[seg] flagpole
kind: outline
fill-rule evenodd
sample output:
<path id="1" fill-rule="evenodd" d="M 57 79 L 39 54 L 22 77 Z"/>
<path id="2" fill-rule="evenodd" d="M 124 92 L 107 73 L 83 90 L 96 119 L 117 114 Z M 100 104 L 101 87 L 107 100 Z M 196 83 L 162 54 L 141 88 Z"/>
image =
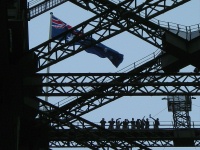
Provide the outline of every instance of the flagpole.
<path id="1" fill-rule="evenodd" d="M 50 21 L 49 34 L 49 39 L 53 38 L 52 37 L 52 20 L 53 12 L 51 12 L 50 15 Z M 48 52 L 52 51 L 51 50 L 51 41 L 48 46 Z M 50 72 L 50 67 L 48 65 L 47 69 L 47 72 L 45 73 L 49 74 Z M 48 96 L 45 96 L 45 101 L 48 102 Z M 47 76 L 46 81 L 47 84 L 49 82 L 49 78 Z M 46 94 L 48 91 L 48 86 L 46 86 Z M 47 61 L 47 65 L 49 62 L 50 61 Z"/>

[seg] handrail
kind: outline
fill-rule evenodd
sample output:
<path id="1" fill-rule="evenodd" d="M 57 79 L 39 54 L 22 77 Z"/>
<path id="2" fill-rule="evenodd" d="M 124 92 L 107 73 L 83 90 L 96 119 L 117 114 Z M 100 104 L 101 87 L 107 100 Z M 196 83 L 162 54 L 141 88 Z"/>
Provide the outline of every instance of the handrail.
<path id="1" fill-rule="evenodd" d="M 186 26 L 174 23 L 169 22 L 161 21 L 157 19 L 151 19 L 150 21 L 158 26 L 165 28 L 167 30 L 171 31 L 176 30 L 177 34 L 181 32 L 185 32 L 189 34 L 186 34 L 186 39 L 191 39 L 192 37 L 191 33 L 197 31 L 199 32 L 196 34 L 200 35 L 200 24 L 190 26 Z M 47 0 L 49 1 L 41 0 L 29 0 L 28 2 L 30 7 L 29 16 L 30 17 L 33 15 L 37 15 L 37 13 L 40 13 L 48 9 L 48 11 L 51 7 L 59 5 L 59 4 L 68 1 L 66 0 Z M 133 69 L 134 69 L 152 59 L 153 59 L 159 55 L 161 51 L 159 50 L 141 59 L 118 71 L 119 72 L 123 72 L 125 73 Z M 120 3 L 120 1 L 118 0 L 107 0 L 113 3 Z M 35 8 L 34 11 L 31 11 L 31 7 L 32 8 L 37 5 L 39 6 Z M 140 13 L 141 18 L 143 15 L 143 13 Z M 59 106 L 61 101 L 59 102 L 58 103 Z M 132 8 L 130 7 L 129 9 L 131 10 Z M 162 28 L 161 29 L 162 31 Z"/>
<path id="2" fill-rule="evenodd" d="M 69 0 L 45 0 L 47 1 L 43 0 L 29 0 L 27 5 L 28 7 L 28 15 L 27 15 L 29 20 L 49 10 L 64 3 L 68 1 Z M 119 4 L 121 2 L 118 0 L 108 0 L 108 2 L 111 2 L 115 4 Z M 130 6 L 129 8 L 131 8 Z"/>
<path id="3" fill-rule="evenodd" d="M 135 69 L 140 66 L 151 60 L 155 59 L 161 52 L 160 48 L 159 50 L 158 48 L 156 51 L 148 55 L 141 59 L 140 59 L 137 61 L 133 63 L 118 71 L 117 72 L 117 73 L 121 72 L 122 73 L 127 73 L 132 70 Z M 75 98 L 68 97 L 54 104 L 55 105 L 59 107 L 61 107 L 70 102 L 74 100 L 75 99 L 77 98 Z M 109 82 L 112 80 L 108 80 L 105 82 Z"/>
<path id="4" fill-rule="evenodd" d="M 190 40 L 198 36 L 200 36 L 200 24 L 190 25 L 192 26 L 187 26 L 171 22 L 168 22 L 162 21 L 154 18 L 150 20 L 150 21 L 162 30 L 164 29 L 172 32 L 188 40 Z M 63 3 L 67 2 L 67 0 L 29 0 L 28 3 L 28 15 L 27 15 L 29 20 L 57 6 L 62 4 Z M 115 4 L 119 4 L 121 2 L 118 0 L 109 0 L 107 1 Z M 144 12 L 142 12 L 138 13 L 139 16 L 144 18 L 145 16 Z M 132 11 L 133 9 L 130 5 L 128 8 L 128 11 Z"/>
<path id="5" fill-rule="evenodd" d="M 120 69 L 122 70 L 117 71 L 117 73 L 121 72 L 126 73 L 130 71 L 131 70 L 135 69 L 140 66 L 151 60 L 155 59 L 161 52 L 160 48 L 159 50 L 158 48 L 156 51 L 146 56 L 141 59 L 140 59 L 133 63 L 129 65 L 124 68 Z"/>
<path id="6" fill-rule="evenodd" d="M 28 0 L 28 1 L 30 8 L 35 6 L 36 5 L 45 1 L 46 0 Z M 117 4 L 121 2 L 120 0 L 107 0 L 113 3 Z"/>
<path id="7" fill-rule="evenodd" d="M 150 20 L 151 22 L 155 24 L 159 27 L 161 27 L 178 35 L 184 38 L 185 39 L 190 40 L 198 36 L 200 36 L 200 24 L 190 25 L 192 26 L 187 26 L 171 22 L 168 22 L 162 21 L 154 18 Z"/>
<path id="8" fill-rule="evenodd" d="M 160 121 L 160 125 L 155 129 L 166 129 L 170 130 L 175 129 L 200 129 L 200 121 L 191 121 L 191 126 L 189 127 L 174 128 L 174 122 L 172 121 Z M 111 130 L 139 130 L 137 131 L 142 130 L 149 130 L 154 129 L 154 123 L 153 121 L 149 121 L 149 128 L 147 129 L 145 129 L 145 125 L 141 130 L 141 128 L 137 129 L 137 127 L 136 127 L 133 129 L 130 122 L 129 121 L 128 126 L 124 129 L 122 124 L 120 127 L 121 128 L 116 128 L 116 124 L 114 122 L 113 129 Z M 75 121 L 76 126 L 78 126 L 80 128 L 87 128 L 87 125 L 84 124 L 84 126 L 78 122 L 76 123 Z M 105 129 L 109 129 L 109 124 L 108 121 L 105 125 Z M 99 122 L 92 122 L 94 123 L 100 126 L 101 126 L 101 123 Z M 90 127 L 88 124 L 88 128 Z"/>

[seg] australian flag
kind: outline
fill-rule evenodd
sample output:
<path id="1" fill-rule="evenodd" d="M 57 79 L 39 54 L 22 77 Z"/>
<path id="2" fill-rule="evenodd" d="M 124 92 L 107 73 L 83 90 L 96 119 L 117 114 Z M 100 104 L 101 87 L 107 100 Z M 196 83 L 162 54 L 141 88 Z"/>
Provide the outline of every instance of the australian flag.
<path id="1" fill-rule="evenodd" d="M 115 67 L 118 67 L 121 63 L 123 60 L 123 54 L 121 54 L 118 52 L 106 46 L 101 43 L 94 45 L 86 49 L 85 51 L 89 53 L 94 54 L 102 58 L 108 58 L 112 63 Z M 69 25 L 57 18 L 58 17 L 52 16 L 52 38 L 72 28 L 73 27 Z M 87 39 L 76 42 L 76 44 L 89 45 L 91 45 L 90 44 L 92 40 L 96 41 L 93 39 L 85 38 Z M 66 36 L 66 40 L 68 41 L 72 40 L 75 35 L 79 33 L 80 32 L 76 30 L 71 33 L 70 33 Z"/>

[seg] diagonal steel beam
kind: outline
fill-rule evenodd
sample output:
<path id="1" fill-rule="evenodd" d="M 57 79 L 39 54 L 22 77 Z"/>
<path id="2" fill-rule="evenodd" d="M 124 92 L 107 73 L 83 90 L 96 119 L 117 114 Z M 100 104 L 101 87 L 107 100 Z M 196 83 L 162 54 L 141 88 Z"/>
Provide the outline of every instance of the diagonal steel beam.
<path id="1" fill-rule="evenodd" d="M 69 112 L 65 110 L 62 110 L 55 106 L 49 103 L 44 101 L 37 98 L 35 98 L 35 101 L 38 101 L 40 104 L 40 108 L 42 108 L 44 110 L 45 107 L 45 111 L 39 111 L 40 118 L 38 118 L 48 122 L 50 123 L 52 128 L 56 128 L 58 129 L 57 131 L 59 132 L 59 129 L 65 129 L 76 130 L 85 129 L 81 131 L 87 130 L 88 137 L 93 137 L 94 139 L 98 138 L 97 139 L 101 138 L 101 135 L 95 134 L 89 131 L 96 129 L 100 131 L 102 135 L 113 136 L 119 138 L 119 142 L 117 139 L 118 142 L 114 141 L 103 141 L 99 140 L 98 144 L 99 144 L 103 147 L 108 147 L 114 149 L 121 149 L 122 147 L 126 149 L 130 148 L 130 146 L 133 147 L 139 147 L 144 149 L 145 150 L 150 150 L 148 147 L 147 149 L 144 143 L 140 143 L 133 141 L 127 140 L 129 139 L 123 140 L 123 137 L 119 136 L 114 132 L 110 130 L 106 129 L 103 128 L 87 120 L 72 114 Z M 83 140 L 77 138 L 79 137 L 76 137 L 76 140 L 84 144 L 89 145 L 92 144 L 86 140 L 88 139 Z M 55 111 L 60 112 L 59 118 L 54 116 L 53 114 L 53 117 L 51 111 Z M 68 121 L 72 119 L 77 119 L 78 123 L 80 126 L 75 125 L 75 123 L 72 123 Z M 97 149 L 96 147 L 98 146 L 94 145 L 91 145 L 90 148 L 92 147 L 92 149 Z M 82 133 L 86 134 L 85 132 Z M 60 136 L 59 133 L 57 134 Z M 124 135 L 127 136 L 127 134 Z M 65 136 L 67 135 L 62 135 Z"/>
<path id="2" fill-rule="evenodd" d="M 162 47 L 161 42 L 157 42 L 157 39 L 161 39 L 163 34 L 164 30 L 159 29 L 158 25 L 153 23 L 149 23 L 148 22 L 149 26 L 141 24 L 145 22 L 153 17 L 160 14 L 159 12 L 155 12 L 155 14 L 139 16 L 133 12 L 130 12 L 125 2 L 125 1 L 115 6 L 115 8 L 121 8 L 121 6 L 124 6 L 120 13 L 109 9 L 98 15 L 90 19 L 75 27 L 59 37 L 64 37 L 58 42 L 55 38 L 44 43 L 32 49 L 31 51 L 35 52 L 39 60 L 39 66 L 38 71 L 43 69 L 58 62 L 75 54 L 83 50 L 88 47 L 103 41 L 124 31 L 129 30 L 138 36 L 152 43 L 158 47 Z M 77 39 L 67 43 L 62 43 L 65 36 L 69 33 L 77 29 L 86 34 L 83 36 L 77 38 Z M 91 42 L 91 44 L 83 47 L 78 47 L 72 44 L 77 40 L 83 39 L 87 36 L 88 37 L 92 37 L 97 36 L 97 42 Z M 47 48 L 50 42 L 55 42 L 56 44 L 52 49 L 50 53 Z M 85 31 L 86 26 L 88 28 L 93 28 L 88 32 Z M 182 1 L 173 5 L 170 7 L 178 6 L 179 3 L 182 3 Z M 120 24 L 120 28 L 115 26 L 115 24 Z M 159 37 L 154 37 L 153 35 L 157 35 Z M 131 5 L 127 1 L 128 6 Z M 146 36 L 144 33 L 147 33 L 147 38 Z"/>
<path id="3" fill-rule="evenodd" d="M 161 0 L 154 2 L 153 0 L 149 0 L 144 2 L 140 0 L 135 0 L 133 4 L 132 5 L 133 8 L 137 8 L 138 9 L 134 12 L 140 12 L 144 13 L 149 14 L 155 11 L 159 11 L 162 13 L 172 4 L 174 4 L 174 8 L 177 7 L 176 5 L 178 4 L 180 5 L 186 2 L 187 1 L 182 1 L 180 4 L 180 0 L 175 0 L 177 1 L 171 0 Z M 68 2 L 68 0 L 48 0 L 42 1 L 44 0 L 38 0 L 36 4 L 34 3 L 28 2 L 28 10 L 27 15 L 29 20 L 30 20 L 46 12 L 47 11 L 52 9 L 66 2 Z M 106 10 L 110 7 L 113 6 L 113 1 L 116 5 L 120 1 L 102 0 L 97 1 L 93 0 L 79 0 L 77 1 L 71 0 L 71 2 L 78 6 L 82 8 L 93 12 L 94 13 L 101 13 Z M 159 8 L 161 8 L 164 10 L 161 12 Z M 147 10 L 146 8 L 148 7 L 149 9 Z M 154 5 L 157 3 L 157 6 Z M 169 8 L 171 9 L 173 9 L 173 8 Z"/>
<path id="4" fill-rule="evenodd" d="M 49 112 L 59 109 L 49 103 L 39 100 L 41 99 L 35 98 L 35 101 L 38 101 L 40 104 L 40 108 L 44 109 L 45 107 L 45 111 L 39 111 L 39 117 L 38 119 L 51 125 L 51 129 L 49 134 L 53 132 L 54 133 L 55 133 L 59 140 L 59 137 L 63 137 L 68 136 L 64 133 L 59 132 L 59 129 L 70 129 L 71 131 L 83 129 L 86 129 L 86 127 L 84 124 L 85 123 L 83 119 L 82 119 L 78 122 L 84 125 L 82 127 L 81 129 L 80 126 L 78 126 L 72 123 L 68 122 L 68 117 L 72 118 L 74 116 L 72 116 L 68 113 L 64 115 L 66 116 L 60 115 L 60 117 L 51 116 L 51 115 Z M 87 134 L 80 131 L 73 140 L 75 145 L 78 145 L 82 147 L 87 147 L 91 149 L 96 150 L 100 147 L 102 148 L 105 147 L 109 147 L 113 149 L 117 149 L 116 145 L 113 145 L 111 141 L 111 143 L 97 142 L 90 142 L 89 140 L 85 139 L 86 140 L 81 139 L 82 134 L 84 134 L 88 136 L 89 137 L 98 138 L 96 139 L 100 138 L 98 135 L 91 133 L 88 132 Z M 52 141 L 50 141 L 50 146 L 57 144 L 58 144 L 58 142 Z M 88 129 L 91 130 L 91 127 Z M 62 147 L 61 145 L 58 146 Z M 60 142 L 59 143 L 60 145 L 61 144 Z M 121 145 L 120 143 L 121 147 L 123 144 Z"/>
<path id="5" fill-rule="evenodd" d="M 87 37 L 91 37 L 95 36 L 99 38 L 100 40 L 107 39 L 110 35 L 114 35 L 116 30 L 119 30 L 112 27 L 112 22 L 119 20 L 119 14 L 115 11 L 115 16 L 111 16 L 114 17 L 109 20 L 113 19 L 114 20 L 108 22 L 107 20 L 108 14 L 112 12 L 114 10 L 108 10 L 99 15 L 97 15 L 66 32 L 61 35 L 50 40 L 32 49 L 33 50 L 30 51 L 35 53 L 39 60 L 39 66 L 38 71 L 43 69 L 64 59 L 68 57 L 72 56 L 90 46 L 90 45 L 82 45 L 78 46 L 73 43 L 77 40 L 85 39 L 83 38 Z M 67 42 L 64 40 L 67 34 L 68 34 L 74 30 L 78 30 L 82 33 L 85 33 L 80 36 L 80 35 L 73 40 L 69 42 Z M 50 42 L 54 42 L 57 44 L 49 51 L 46 49 L 48 46 Z M 116 7 L 120 7 L 122 5 L 128 4 L 132 2 L 134 0 L 128 0 L 123 2 L 118 5 L 116 5 Z M 91 45 L 94 45 L 100 42 L 101 41 L 91 41 Z M 89 32 L 85 31 L 88 28 L 92 29 Z M 61 37 L 60 41 L 55 40 L 59 37 Z M 48 64 L 46 63 L 49 62 Z"/>
<path id="6" fill-rule="evenodd" d="M 167 0 L 156 0 L 158 1 L 153 0 L 149 0 L 144 2 L 135 1 L 134 6 L 129 10 L 128 14 L 130 14 L 129 18 L 132 18 L 128 21 L 133 24 L 133 20 L 137 21 L 135 14 L 144 18 L 149 18 L 151 15 L 151 18 L 155 17 L 159 15 L 177 7 L 185 3 L 191 1 L 189 0 L 188 1 L 180 0 L 176 1 L 172 0 L 173 1 Z M 171 24 L 166 22 L 158 21 L 160 20 L 152 19 L 153 23 L 149 21 L 145 22 L 141 24 L 135 25 L 135 27 L 126 30 L 130 33 L 157 47 L 162 49 L 162 45 L 160 45 L 159 41 L 161 40 L 160 35 L 161 37 L 163 33 L 166 29 L 169 30 L 171 29 Z M 82 8 L 86 10 L 88 10 L 95 14 L 99 14 L 102 13 L 102 10 L 105 10 L 112 6 L 112 2 L 106 5 L 105 1 L 104 3 L 97 1 L 91 1 L 93 2 L 87 1 L 93 5 L 98 6 L 102 6 L 102 9 L 93 9 L 93 7 L 88 7 L 88 2 L 87 4 L 85 0 L 75 1 L 71 0 L 71 2 Z M 114 25 L 119 28 L 123 28 L 123 25 L 119 23 L 115 23 Z M 177 28 L 175 29 L 180 29 L 179 25 L 177 23 Z M 174 27 L 174 23 L 172 26 Z M 181 29 L 182 31 L 182 26 Z"/>
<path id="7" fill-rule="evenodd" d="M 156 0 L 158 1 L 153 0 L 149 0 L 144 2 L 139 1 L 135 1 L 134 6 L 129 8 L 127 14 L 129 14 L 129 17 L 128 22 L 133 23 L 139 21 L 140 23 L 138 24 L 134 24 L 134 27 L 130 28 L 127 29 L 128 32 L 136 36 L 153 45 L 161 49 L 162 49 L 161 39 L 164 32 L 171 29 L 171 24 L 166 22 L 161 21 L 154 19 L 150 21 L 148 21 L 149 19 L 147 18 L 152 18 L 157 16 L 168 11 L 177 7 L 185 3 L 191 1 L 189 0 L 188 1 L 180 0 L 176 1 L 172 0 L 173 1 L 167 0 Z M 99 14 L 103 12 L 104 10 L 109 9 L 109 7 L 113 6 L 113 3 L 108 3 L 108 1 L 84 1 L 86 0 L 75 1 L 71 0 L 71 2 L 86 10 L 88 10 L 94 13 L 95 14 Z M 123 28 L 124 25 L 119 22 L 113 24 L 118 28 Z M 93 9 L 92 5 L 100 7 L 101 5 L 102 9 Z M 140 20 L 141 22 L 141 17 L 145 18 L 146 20 L 147 21 L 141 23 Z M 125 8 L 120 8 L 120 10 L 115 10 L 119 12 L 122 10 Z M 177 30 L 181 28 L 179 26 L 177 23 Z M 172 26 L 174 27 L 174 23 Z M 188 31 L 187 28 L 186 31 Z M 182 31 L 182 26 L 181 29 Z"/>
<path id="8" fill-rule="evenodd" d="M 198 87 L 198 74 L 169 74 L 157 73 L 160 75 L 156 75 L 155 68 L 159 73 L 159 66 L 157 61 L 153 60 L 152 62 L 147 63 L 153 65 L 154 63 L 155 67 L 149 68 L 146 64 L 134 69 L 126 74 L 117 74 L 121 77 L 114 75 L 112 78 L 111 74 L 94 74 L 94 76 L 91 74 L 69 74 L 68 73 L 69 77 L 64 76 L 60 76 L 51 77 L 50 82 L 55 83 L 58 81 L 60 86 L 60 81 L 63 81 L 63 83 L 82 83 L 86 81 L 92 85 L 92 83 L 103 83 L 103 82 L 112 84 L 123 83 L 125 87 L 127 82 L 128 83 L 133 86 L 136 85 L 141 84 L 141 86 L 136 86 L 127 90 L 126 88 L 120 87 L 110 86 L 109 88 L 102 86 L 98 90 L 99 94 L 101 91 L 105 96 L 97 95 L 93 90 L 85 88 L 85 90 L 81 89 L 87 94 L 83 97 L 78 96 L 65 100 L 69 102 L 64 101 L 59 104 L 64 103 L 59 107 L 62 107 L 77 115 L 82 115 L 100 107 L 117 99 L 124 95 L 128 95 L 132 92 L 132 95 L 138 95 L 137 92 L 141 94 L 148 95 L 157 95 L 164 94 L 162 95 L 170 94 L 168 95 L 175 94 L 179 93 L 179 95 L 186 94 L 186 95 L 191 94 L 198 95 L 199 92 Z M 105 93 L 114 90 L 119 91 L 119 93 L 115 95 L 110 96 L 105 94 Z M 58 93 L 63 91 L 63 96 L 70 93 L 65 92 L 63 86 L 63 89 L 58 88 L 53 88 Z M 144 86 L 149 86 L 146 83 L 154 85 L 149 90 Z M 45 94 L 51 95 L 53 91 L 52 89 Z M 166 83 L 167 79 L 171 82 Z M 193 88 L 192 89 L 187 87 L 187 85 Z M 157 88 L 161 85 L 161 89 Z M 145 67 L 147 70 L 143 71 Z M 45 76 L 48 78 L 51 76 Z M 177 84 L 173 84 L 174 81 Z M 180 88 L 182 85 L 183 89 Z M 42 79 L 45 80 L 45 77 Z M 156 84 L 153 82 L 157 82 Z M 119 94 L 121 91 L 121 95 Z M 131 76 L 127 75 L 130 74 Z"/>
<path id="9" fill-rule="evenodd" d="M 90 96 L 89 95 L 80 97 L 79 96 L 71 98 L 71 96 L 68 100 L 67 98 L 68 103 L 64 102 L 60 102 L 60 103 L 63 109 L 69 110 L 74 114 L 79 115 L 79 116 L 89 112 L 100 107 L 109 103 L 121 97 L 122 96 L 107 96 L 103 97 L 94 95 L 95 96 Z M 143 62 L 134 63 L 133 67 L 127 68 L 126 73 L 144 73 L 155 72 L 155 70 L 157 70 L 156 72 L 158 72 L 161 68 L 159 63 L 159 59 L 163 57 L 161 56 L 157 57 L 157 54 L 159 54 L 159 52 L 157 52 L 147 56 L 146 58 L 148 61 L 148 63 L 143 63 L 147 61 L 143 60 L 140 60 Z M 99 80 L 103 81 L 110 82 L 110 77 L 108 81 L 101 77 L 100 78 L 96 78 L 93 80 Z M 118 83 L 119 81 L 123 82 L 127 79 L 123 77 L 117 79 Z M 73 77 L 71 78 L 72 82 L 73 82 L 77 80 L 77 77 Z M 102 87 L 102 88 L 98 90 L 105 90 L 107 89 Z M 57 80 L 57 78 L 52 79 L 55 80 L 53 79 Z M 140 80 L 139 77 L 138 80 Z M 70 103 L 69 100 L 69 99 L 70 99 Z"/>
<path id="10" fill-rule="evenodd" d="M 143 144 L 147 145 L 150 147 L 174 147 L 175 145 L 174 141 L 178 140 L 182 140 L 186 138 L 177 137 L 175 133 L 186 133 L 185 130 L 175 130 L 167 128 L 156 130 L 152 129 L 146 130 L 110 130 L 102 128 L 101 127 L 82 118 L 69 113 L 67 110 L 62 110 L 57 107 L 39 99 L 36 99 L 36 101 L 40 102 L 40 108 L 45 108 L 46 111 L 39 111 L 40 118 L 47 123 L 49 122 L 55 130 L 52 130 L 48 133 L 51 135 L 50 142 L 50 147 L 83 147 L 85 146 L 77 143 L 74 144 L 74 140 L 79 140 L 80 143 L 88 141 L 88 145 L 91 145 L 91 149 L 101 148 L 101 146 L 94 142 L 97 140 L 115 142 L 114 143 L 116 149 L 118 149 L 118 146 L 120 146 L 119 149 L 123 149 L 135 147 L 138 147 L 142 149 L 149 149 L 142 146 Z M 187 140 L 193 141 L 193 146 L 199 146 L 200 132 L 198 128 L 190 129 L 189 133 L 193 133 L 193 136 L 188 136 Z M 132 141 L 137 141 L 142 144 L 142 145 L 137 145 L 133 142 L 127 145 L 120 145 L 120 144 L 121 138 Z M 51 115 L 50 112 L 54 112 L 59 112 L 60 116 L 59 118 Z M 70 119 L 75 119 L 78 121 L 75 123 L 68 123 Z M 103 145 L 105 149 L 107 146 L 110 148 L 109 142 L 108 145 Z M 91 138 L 94 140 L 91 143 Z M 99 136 L 93 136 L 97 134 Z"/>

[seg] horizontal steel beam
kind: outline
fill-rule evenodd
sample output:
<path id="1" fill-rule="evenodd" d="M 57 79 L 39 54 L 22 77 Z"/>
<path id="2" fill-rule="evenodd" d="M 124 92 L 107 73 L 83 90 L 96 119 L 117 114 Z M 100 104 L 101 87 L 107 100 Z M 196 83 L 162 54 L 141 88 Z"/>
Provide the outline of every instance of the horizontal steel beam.
<path id="1" fill-rule="evenodd" d="M 95 74 L 89 73 L 91 74 L 85 74 L 81 73 L 73 74 L 68 73 L 66 74 L 39 74 L 35 75 L 36 79 L 38 77 L 43 79 L 44 82 L 48 79 L 49 83 L 39 83 L 24 84 L 25 88 L 34 87 L 39 87 L 44 89 L 44 87 L 48 87 L 49 91 L 41 90 L 43 91 L 36 96 L 81 96 L 86 95 L 90 96 L 94 95 L 116 96 L 132 96 L 163 95 L 200 95 L 199 83 L 200 77 L 200 73 L 174 73 L 170 74 L 162 73 L 119 73 Z"/>
<path id="2" fill-rule="evenodd" d="M 62 146 L 65 147 L 80 147 L 77 145 L 65 145 L 64 143 L 71 143 L 76 136 L 80 136 L 83 141 L 97 141 L 100 139 L 95 139 L 91 136 L 88 137 L 88 132 L 99 135 L 101 137 L 100 140 L 105 141 L 115 141 L 116 143 L 120 141 L 122 139 L 118 137 L 122 137 L 123 139 L 127 139 L 131 141 L 139 141 L 145 143 L 149 147 L 199 147 L 200 137 L 200 129 L 178 129 L 180 130 L 164 128 L 163 129 L 153 130 L 155 129 L 143 130 L 130 130 L 132 129 L 124 130 L 114 130 L 113 132 L 119 136 L 117 137 L 112 135 L 102 134 L 102 132 L 97 130 L 89 130 L 85 129 L 79 130 L 58 130 L 54 133 L 50 133 L 51 137 L 51 142 L 49 143 L 53 143 L 55 144 L 51 146 L 56 148 L 56 142 L 63 142 Z M 58 132 L 65 133 L 65 137 L 57 137 L 56 134 Z M 134 147 L 134 146 L 130 144 L 130 148 Z M 86 135 L 87 132 L 87 137 Z"/>

